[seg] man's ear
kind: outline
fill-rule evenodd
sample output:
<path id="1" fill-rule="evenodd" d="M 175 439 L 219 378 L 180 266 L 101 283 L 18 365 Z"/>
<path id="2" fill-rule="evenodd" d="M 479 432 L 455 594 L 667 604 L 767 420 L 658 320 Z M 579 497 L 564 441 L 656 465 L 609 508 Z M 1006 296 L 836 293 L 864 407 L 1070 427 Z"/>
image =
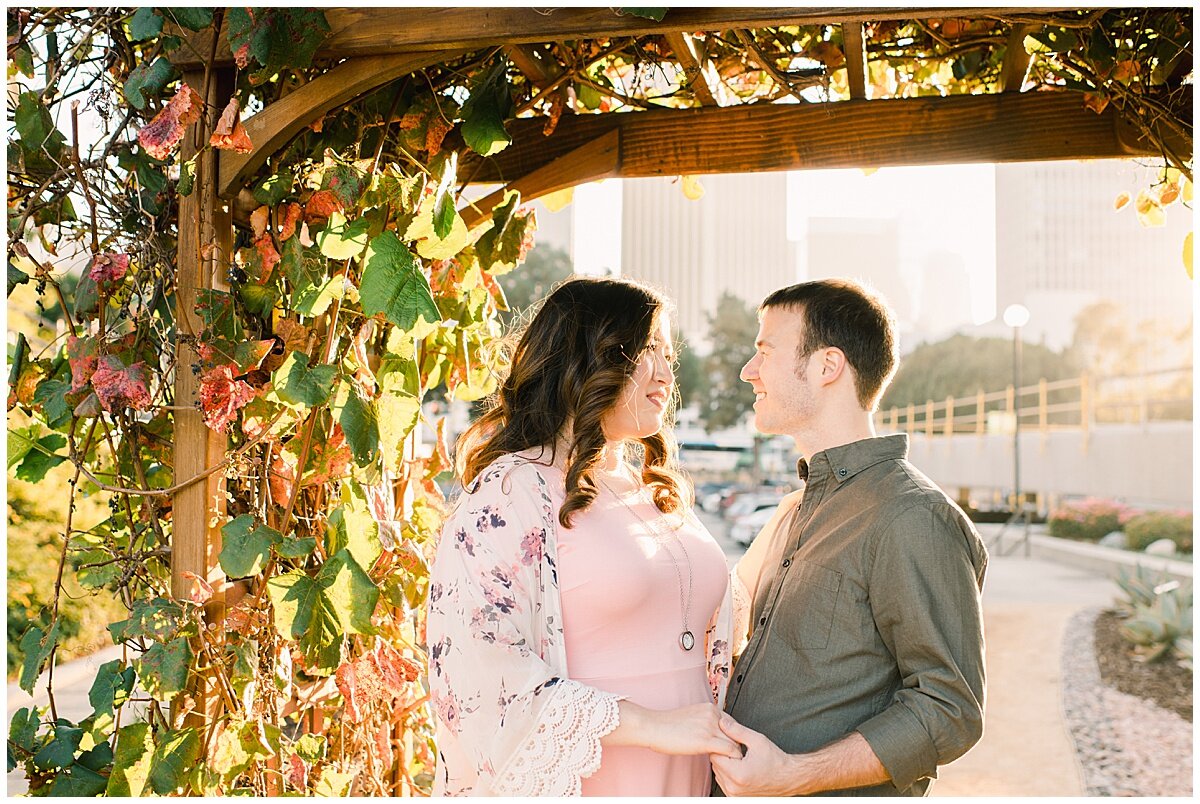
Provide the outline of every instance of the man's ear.
<path id="1" fill-rule="evenodd" d="M 819 352 L 818 377 L 821 386 L 827 386 L 836 382 L 849 368 L 845 354 L 838 347 L 827 347 Z"/>

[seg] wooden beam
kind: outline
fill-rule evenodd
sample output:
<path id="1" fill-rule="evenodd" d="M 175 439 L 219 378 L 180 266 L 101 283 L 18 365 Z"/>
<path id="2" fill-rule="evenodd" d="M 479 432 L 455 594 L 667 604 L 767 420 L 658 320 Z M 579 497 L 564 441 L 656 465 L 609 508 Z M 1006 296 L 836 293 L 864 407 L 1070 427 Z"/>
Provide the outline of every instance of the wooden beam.
<path id="1" fill-rule="evenodd" d="M 1003 92 L 1020 92 L 1025 80 L 1030 64 L 1030 54 L 1025 50 L 1024 41 L 1027 35 L 1037 28 L 1033 25 L 1023 24 L 1015 24 L 1009 35 L 1003 60 L 1001 84 Z"/>
<path id="2" fill-rule="evenodd" d="M 461 55 L 461 51 L 440 51 L 377 56 L 348 60 L 270 105 L 244 122 L 255 149 L 248 154 L 224 153 L 220 163 L 218 191 L 222 198 L 234 198 L 246 181 L 273 155 L 303 129 L 329 111 L 339 108 L 358 97 L 402 76 L 436 63 Z"/>
<path id="3" fill-rule="evenodd" d="M 505 50 L 509 59 L 530 81 L 533 85 L 540 89 L 548 85 L 562 73 L 561 68 L 557 62 L 547 63 L 535 53 L 533 49 L 526 45 L 512 45 Z"/>
<path id="4" fill-rule="evenodd" d="M 848 82 L 851 99 L 856 100 L 865 100 L 867 96 L 868 71 L 866 53 L 865 30 L 862 22 L 849 22 L 842 25 L 843 40 Z"/>
<path id="5" fill-rule="evenodd" d="M 562 156 L 464 208 L 460 212 L 468 228 L 474 228 L 490 219 L 492 209 L 503 200 L 506 193 L 511 190 L 519 191 L 524 202 L 568 187 L 617 175 L 619 168 L 620 143 L 621 131 L 612 130 Z"/>
<path id="6" fill-rule="evenodd" d="M 663 35 L 684 72 L 688 84 L 701 106 L 721 106 L 710 87 L 695 40 L 690 34 L 681 32 L 668 32 Z"/>
<path id="7" fill-rule="evenodd" d="M 480 165 L 476 157 L 459 168 L 478 182 L 515 181 L 607 132 L 621 130 L 618 177 L 637 177 L 734 172 L 988 162 L 1005 162 L 1128 157 L 1155 154 L 1155 150 L 1120 126 L 1113 109 L 1098 115 L 1084 108 L 1080 94 L 1066 91 L 801 104 L 756 104 L 732 107 L 564 117 L 552 137 L 543 137 L 541 118 L 513 120 L 509 125 L 515 144 Z M 1191 142 L 1175 144 L 1179 153 L 1191 153 Z"/>
<path id="8" fill-rule="evenodd" d="M 1033 8 L 828 7 L 670 8 L 661 22 L 616 12 L 609 8 L 557 8 L 547 11 L 531 8 L 341 8 L 324 8 L 331 31 L 316 54 L 318 58 L 347 57 L 430 50 L 459 49 L 471 50 L 491 46 L 689 31 L 714 31 L 794 25 L 837 24 L 852 22 L 958 17 L 973 18 L 1046 13 L 1065 9 Z M 170 56 L 180 68 L 201 66 L 212 49 L 211 30 L 195 34 L 180 30 L 171 30 L 190 42 Z M 221 36 L 216 53 L 216 64 L 233 63 L 227 39 Z"/>
<path id="9" fill-rule="evenodd" d="M 173 468 L 176 482 L 199 475 L 225 458 L 229 441 L 206 426 L 199 408 L 199 357 L 193 340 L 181 336 L 199 333 L 204 326 L 196 311 L 199 290 L 226 287 L 224 280 L 231 259 L 233 229 L 230 214 L 215 194 L 217 152 L 196 139 L 213 128 L 216 116 L 234 90 L 234 72 L 222 68 L 211 83 L 207 103 L 208 125 L 198 124 L 185 133 L 181 159 L 197 157 L 194 193 L 180 199 L 176 268 L 176 310 L 180 337 L 176 345 Z M 218 560 L 222 546 L 221 521 L 225 512 L 222 472 L 216 472 L 178 491 L 172 498 L 171 591 L 174 596 L 183 600 L 194 585 L 190 575 L 206 580 L 215 592 L 205 607 L 205 621 L 217 626 L 216 634 L 223 633 L 226 579 Z M 197 706 L 189 717 L 190 726 L 212 721 L 221 706 L 214 675 L 204 673 L 190 690 Z M 205 86 L 204 71 L 188 71 L 183 76 L 185 82 L 202 92 Z"/>

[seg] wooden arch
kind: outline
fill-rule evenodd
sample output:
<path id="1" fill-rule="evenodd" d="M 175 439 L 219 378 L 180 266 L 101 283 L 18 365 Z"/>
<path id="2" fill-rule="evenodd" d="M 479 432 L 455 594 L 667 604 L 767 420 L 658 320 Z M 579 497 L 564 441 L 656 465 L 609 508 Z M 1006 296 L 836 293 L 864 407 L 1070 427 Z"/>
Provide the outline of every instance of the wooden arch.
<path id="1" fill-rule="evenodd" d="M 487 48 L 501 50 L 532 88 L 549 93 L 571 76 L 567 66 L 543 57 L 547 43 L 652 36 L 664 61 L 673 61 L 687 78 L 688 108 L 662 108 L 595 114 L 564 114 L 551 136 L 544 135 L 544 116 L 509 121 L 513 144 L 493 157 L 465 156 L 459 174 L 519 191 L 525 200 L 600 178 L 879 166 L 1160 156 L 1165 146 L 1191 160 L 1191 112 L 1166 131 L 1164 143 L 1152 144 L 1108 107 L 1098 114 L 1083 105 L 1079 92 L 1022 92 L 1030 60 L 1023 43 L 1038 22 L 1070 8 L 882 8 L 670 8 L 661 21 L 600 9 L 458 8 L 324 8 L 331 29 L 316 58 L 338 62 L 333 68 L 244 121 L 256 149 L 247 155 L 200 149 L 198 142 L 185 142 L 184 159 L 198 156 L 196 192 L 181 200 L 177 287 L 180 318 L 198 332 L 194 301 L 199 288 L 221 288 L 236 222 L 250 212 L 245 187 L 276 154 L 310 123 L 401 77 Z M 992 19 L 1002 25 L 1006 44 L 1000 79 L 993 93 L 895 99 L 868 99 L 869 23 L 932 19 Z M 850 99 L 812 104 L 801 97 L 794 77 L 782 75 L 746 32 L 774 26 L 839 26 Z M 175 592 L 181 595 L 188 572 L 207 578 L 215 590 L 221 590 L 219 511 L 222 499 L 217 472 L 179 492 L 174 499 L 175 535 L 172 563 Z M 190 477 L 220 463 L 226 446 L 189 407 L 197 400 L 198 379 L 184 367 L 197 363 L 191 345 L 178 347 L 176 472 Z M 747 61 L 754 61 L 783 90 L 775 102 L 725 103 L 698 35 L 716 33 L 744 44 Z M 233 59 L 223 35 L 180 33 L 190 40 L 173 58 L 192 87 L 209 86 L 209 109 L 218 108 L 232 93 Z M 496 194 L 460 211 L 470 227 L 486 220 Z M 208 606 L 210 618 L 222 618 L 223 600 L 219 591 Z"/>

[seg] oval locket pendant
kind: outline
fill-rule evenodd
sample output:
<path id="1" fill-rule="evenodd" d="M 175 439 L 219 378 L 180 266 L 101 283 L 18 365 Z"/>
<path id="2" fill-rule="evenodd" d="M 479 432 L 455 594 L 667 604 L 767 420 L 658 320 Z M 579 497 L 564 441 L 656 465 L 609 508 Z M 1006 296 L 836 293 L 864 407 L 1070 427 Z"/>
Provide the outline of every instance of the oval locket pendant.
<path id="1" fill-rule="evenodd" d="M 692 650 L 695 645 L 695 638 L 690 630 L 682 633 L 680 637 L 680 644 L 683 650 L 688 651 Z"/>

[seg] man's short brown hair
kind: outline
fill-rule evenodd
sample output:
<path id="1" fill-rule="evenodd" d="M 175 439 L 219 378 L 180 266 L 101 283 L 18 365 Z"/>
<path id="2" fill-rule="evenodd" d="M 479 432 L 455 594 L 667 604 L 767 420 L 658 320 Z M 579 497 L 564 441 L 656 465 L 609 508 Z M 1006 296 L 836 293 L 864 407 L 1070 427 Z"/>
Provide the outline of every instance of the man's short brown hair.
<path id="1" fill-rule="evenodd" d="M 893 314 L 882 297 L 857 282 L 841 279 L 826 279 L 795 284 L 772 292 L 759 306 L 760 313 L 770 308 L 783 308 L 800 312 L 805 322 L 798 348 L 798 360 L 803 361 L 819 348 L 836 347 L 844 353 L 854 373 L 856 393 L 860 404 L 868 411 L 873 411 L 895 371 L 898 361 L 898 348 Z"/>

